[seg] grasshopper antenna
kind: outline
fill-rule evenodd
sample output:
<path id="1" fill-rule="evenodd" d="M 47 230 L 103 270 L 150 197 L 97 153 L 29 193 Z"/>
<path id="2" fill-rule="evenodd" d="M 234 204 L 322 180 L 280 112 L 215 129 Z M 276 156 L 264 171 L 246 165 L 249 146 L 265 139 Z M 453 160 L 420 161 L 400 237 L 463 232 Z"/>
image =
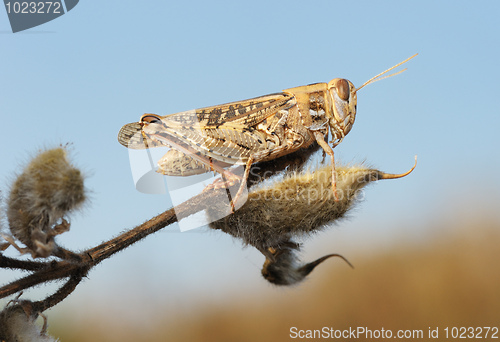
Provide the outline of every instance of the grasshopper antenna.
<path id="1" fill-rule="evenodd" d="M 407 62 L 412 59 L 418 55 L 418 53 L 414 55 L 399 63 L 371 78 L 356 89 L 356 93 L 358 91 L 367 85 L 375 82 L 384 79 L 397 75 L 407 70 L 406 68 L 402 70 L 392 74 L 381 77 L 381 76 L 394 69 Z"/>

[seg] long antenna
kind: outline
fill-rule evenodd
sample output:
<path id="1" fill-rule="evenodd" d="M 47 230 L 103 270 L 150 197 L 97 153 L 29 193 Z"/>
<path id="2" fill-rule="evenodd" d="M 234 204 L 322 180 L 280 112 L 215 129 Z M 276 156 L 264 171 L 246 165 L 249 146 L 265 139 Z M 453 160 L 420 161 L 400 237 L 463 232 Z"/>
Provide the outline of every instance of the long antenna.
<path id="1" fill-rule="evenodd" d="M 406 69 L 406 68 L 398 72 L 382 77 L 381 76 L 394 69 L 405 63 L 413 58 L 418 55 L 418 53 L 414 55 L 399 63 L 371 78 L 359 87 L 356 90 L 356 92 L 367 85 L 383 79 L 391 77 L 401 73 L 408 69 Z"/>

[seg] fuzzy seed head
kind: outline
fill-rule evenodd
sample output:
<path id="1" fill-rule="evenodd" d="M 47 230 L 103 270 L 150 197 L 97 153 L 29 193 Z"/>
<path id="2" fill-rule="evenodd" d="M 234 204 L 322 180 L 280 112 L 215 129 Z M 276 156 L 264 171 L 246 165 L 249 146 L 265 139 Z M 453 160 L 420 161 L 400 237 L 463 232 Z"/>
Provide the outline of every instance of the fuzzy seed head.
<path id="1" fill-rule="evenodd" d="M 313 171 L 309 170 L 303 173 L 293 172 L 286 173 L 282 179 L 274 182 L 269 186 L 251 191 L 245 204 L 233 214 L 211 223 L 210 228 L 219 229 L 243 240 L 244 244 L 250 244 L 261 250 L 277 246 L 293 237 L 314 233 L 329 224 L 335 222 L 344 217 L 349 210 L 362 196 L 361 189 L 372 181 L 377 180 L 376 175 L 378 171 L 361 166 L 354 166 L 348 167 L 337 165 L 337 201 L 331 188 L 331 169 L 329 165 Z M 218 207 L 208 209 L 208 216 L 217 211 Z"/>
<path id="2" fill-rule="evenodd" d="M 387 174 L 380 171 L 362 166 L 344 166 L 336 165 L 336 197 L 332 189 L 331 166 L 326 166 L 316 170 L 285 172 L 284 177 L 268 186 L 254 189 L 249 193 L 247 202 L 234 213 L 209 224 L 210 228 L 220 230 L 242 240 L 244 244 L 256 247 L 266 258 L 262 271 L 264 278 L 275 285 L 292 285 L 301 281 L 318 265 L 327 259 L 335 256 L 343 259 L 350 265 L 346 259 L 336 254 L 330 254 L 307 264 L 301 264 L 296 254 L 300 249 L 300 245 L 293 243 L 293 238 L 310 235 L 344 218 L 347 213 L 363 196 L 362 190 L 367 184 L 380 179 L 391 179 L 404 177 L 412 171 L 414 167 L 406 173 L 398 175 Z M 221 209 L 222 204 L 215 203 L 207 212 L 208 217 L 215 217 Z"/>
<path id="3" fill-rule="evenodd" d="M 33 159 L 16 180 L 12 186 L 8 202 L 7 214 L 11 233 L 20 241 L 27 246 L 33 257 L 46 257 L 52 254 L 56 247 L 54 236 L 69 229 L 68 225 L 64 218 L 67 214 L 81 206 L 85 199 L 85 193 L 83 177 L 80 170 L 71 165 L 68 161 L 65 148 L 55 148 L 41 153 Z"/>
<path id="4" fill-rule="evenodd" d="M 36 342 L 56 342 L 56 340 L 51 337 L 46 335 L 35 323 L 35 318 L 28 316 L 24 310 L 18 305 L 8 305 L 4 310 L 0 312 L 0 341 Z"/>

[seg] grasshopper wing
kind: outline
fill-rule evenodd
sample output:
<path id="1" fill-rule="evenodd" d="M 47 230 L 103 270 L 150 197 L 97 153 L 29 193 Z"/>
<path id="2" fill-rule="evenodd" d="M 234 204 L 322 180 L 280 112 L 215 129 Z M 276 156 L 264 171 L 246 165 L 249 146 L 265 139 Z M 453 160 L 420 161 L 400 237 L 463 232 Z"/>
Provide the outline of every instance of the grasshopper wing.
<path id="1" fill-rule="evenodd" d="M 286 110 L 296 104 L 293 94 L 285 93 L 278 93 L 242 101 L 234 102 L 222 105 L 173 114 L 161 118 L 161 124 L 152 124 L 143 127 L 143 131 L 150 140 L 160 142 L 165 145 L 177 148 L 181 146 L 186 147 L 196 154 L 230 164 L 244 165 L 251 155 L 268 148 L 268 135 L 257 128 L 260 123 L 273 116 L 280 110 Z"/>
<path id="2" fill-rule="evenodd" d="M 294 104 L 292 95 L 288 93 L 277 93 L 246 100 L 233 102 L 221 105 L 203 108 L 164 116 L 161 120 L 167 123 L 169 128 L 175 130 L 180 129 L 187 132 L 194 130 L 216 130 L 222 126 L 235 132 L 247 130 L 261 122 L 281 109 L 285 109 L 290 107 Z M 145 149 L 153 147 L 166 146 L 165 142 L 154 139 L 144 132 L 144 125 L 140 122 L 135 122 L 123 126 L 119 132 L 118 137 L 119 143 L 126 147 L 133 149 Z M 182 135 L 174 134 L 182 138 Z M 193 144 L 199 143 L 199 140 Z M 209 137 L 211 133 L 207 133 Z"/>

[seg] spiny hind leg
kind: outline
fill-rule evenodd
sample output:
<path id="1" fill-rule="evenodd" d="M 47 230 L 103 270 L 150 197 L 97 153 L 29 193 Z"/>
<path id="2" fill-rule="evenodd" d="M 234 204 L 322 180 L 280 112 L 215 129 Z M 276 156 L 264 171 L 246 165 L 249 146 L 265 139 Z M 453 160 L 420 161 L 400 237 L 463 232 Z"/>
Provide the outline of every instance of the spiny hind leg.
<path id="1" fill-rule="evenodd" d="M 240 184 L 238 191 L 233 199 L 232 198 L 231 205 L 234 212 L 234 204 L 237 203 L 243 192 L 245 190 L 252 164 L 257 161 L 264 160 L 271 155 L 275 155 L 278 156 L 284 152 L 289 146 L 279 146 L 272 149 L 261 151 L 250 156 L 247 161 L 245 167 L 245 171 Z"/>
<path id="2" fill-rule="evenodd" d="M 234 198 L 231 204 L 233 209 L 234 209 L 233 203 L 237 203 L 243 192 L 245 190 L 252 164 L 259 161 L 265 160 L 269 160 L 271 156 L 279 157 L 279 156 L 287 154 L 286 152 L 290 149 L 290 146 L 285 145 L 281 145 L 271 149 L 261 151 L 250 156 L 247 161 L 245 167 L 245 171 L 241 181 L 240 186 L 237 193 Z M 300 140 L 296 140 L 300 144 Z"/>
<path id="3" fill-rule="evenodd" d="M 178 174 L 184 176 L 192 174 L 198 174 L 210 171 L 216 171 L 221 174 L 225 172 L 224 168 L 232 164 L 222 163 L 224 162 L 212 162 L 211 158 L 205 155 L 186 144 L 173 139 L 167 139 L 159 135 L 152 134 L 158 139 L 163 142 L 165 146 L 169 146 L 177 152 L 171 152 L 172 150 L 165 154 L 162 158 L 163 170 L 159 170 L 159 172 L 167 175 L 174 175 L 175 171 L 173 169 L 171 174 L 167 164 L 173 162 L 178 162 L 192 164 L 184 170 L 188 173 Z M 208 171 L 201 172 L 205 170 Z"/>
<path id="4" fill-rule="evenodd" d="M 247 161 L 245 168 L 244 174 L 241 180 L 241 182 L 238 190 L 235 196 L 231 201 L 231 206 L 233 213 L 234 211 L 234 204 L 238 203 L 238 201 L 246 187 L 246 183 L 249 176 L 249 173 L 251 169 L 251 165 L 253 164 L 255 160 L 253 156 L 250 156 Z"/>
<path id="5" fill-rule="evenodd" d="M 198 154 L 193 155 L 192 153 L 186 154 L 176 149 L 170 149 L 158 162 L 158 172 L 165 175 L 172 176 L 189 176 L 207 173 L 213 171 L 221 174 L 221 179 L 217 179 L 211 184 L 205 187 L 203 191 L 206 191 L 212 189 L 219 189 L 231 187 L 241 180 L 242 178 L 225 169 L 229 164 L 215 161 L 211 158 L 202 156 Z M 231 203 L 233 211 L 234 213 L 234 205 Z"/>
<path id="6" fill-rule="evenodd" d="M 303 140 L 301 135 L 297 134 L 293 144 L 291 145 L 280 145 L 273 148 L 261 151 L 254 154 L 249 157 L 246 163 L 245 167 L 245 171 L 237 193 L 234 198 L 232 203 L 236 203 L 241 196 L 246 187 L 247 182 L 251 168 L 252 164 L 255 162 L 270 160 L 286 155 L 290 153 L 289 151 L 294 151 L 300 148 L 303 144 Z"/>

